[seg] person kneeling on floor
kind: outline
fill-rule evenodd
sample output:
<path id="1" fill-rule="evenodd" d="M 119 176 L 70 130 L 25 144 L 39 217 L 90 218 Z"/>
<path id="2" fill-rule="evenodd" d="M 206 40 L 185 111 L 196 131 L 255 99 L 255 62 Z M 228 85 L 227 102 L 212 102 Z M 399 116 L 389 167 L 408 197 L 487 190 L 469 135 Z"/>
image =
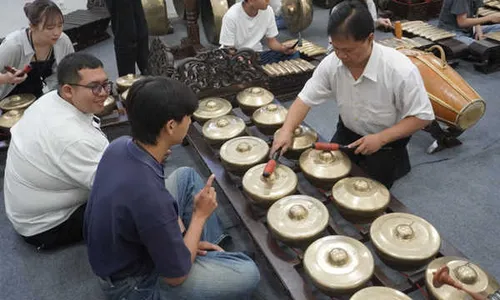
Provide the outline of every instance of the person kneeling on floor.
<path id="1" fill-rule="evenodd" d="M 151 77 L 134 83 L 129 92 L 127 109 L 131 127 L 132 137 L 122 137 L 110 143 L 99 164 L 94 185 L 85 214 L 84 235 L 88 249 L 89 261 L 94 272 L 99 277 L 100 285 L 108 299 L 215 299 L 249 299 L 260 278 L 258 268 L 246 254 L 225 252 L 218 244 L 224 237 L 218 218 L 214 212 L 217 206 L 216 193 L 212 186 L 213 174 L 205 183 L 192 168 L 182 167 L 169 174 L 165 174 L 163 162 L 171 147 L 181 143 L 186 135 L 191 122 L 191 116 L 197 108 L 198 101 L 194 93 L 183 83 L 169 78 Z"/>

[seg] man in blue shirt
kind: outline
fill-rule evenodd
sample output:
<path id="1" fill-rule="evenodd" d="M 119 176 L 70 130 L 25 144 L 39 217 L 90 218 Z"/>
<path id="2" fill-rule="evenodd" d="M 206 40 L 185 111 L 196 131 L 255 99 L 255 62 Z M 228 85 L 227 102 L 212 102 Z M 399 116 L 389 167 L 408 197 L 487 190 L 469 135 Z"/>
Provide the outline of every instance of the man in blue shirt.
<path id="1" fill-rule="evenodd" d="M 153 77 L 136 82 L 129 92 L 127 109 L 131 127 L 132 137 L 121 137 L 110 144 L 99 163 L 92 192 L 86 210 L 84 224 L 84 235 L 88 249 L 89 260 L 93 270 L 100 279 L 101 286 L 108 299 L 243 299 L 250 297 L 260 278 L 256 265 L 249 257 L 241 253 L 226 253 L 217 244 L 224 237 L 217 217 L 213 213 L 217 206 L 216 194 L 212 184 L 214 177 L 210 177 L 206 184 L 192 168 L 179 168 L 165 179 L 162 162 L 172 146 L 182 142 L 191 122 L 190 117 L 197 107 L 197 98 L 189 88 L 180 82 L 167 78 Z"/>

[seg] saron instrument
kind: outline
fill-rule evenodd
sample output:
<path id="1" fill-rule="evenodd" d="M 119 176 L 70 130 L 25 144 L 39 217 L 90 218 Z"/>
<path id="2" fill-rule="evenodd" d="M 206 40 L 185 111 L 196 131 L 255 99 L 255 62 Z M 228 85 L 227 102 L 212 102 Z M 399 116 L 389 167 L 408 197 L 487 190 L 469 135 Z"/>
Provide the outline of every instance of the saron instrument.
<path id="1" fill-rule="evenodd" d="M 420 267 L 424 265 L 435 257 L 439 250 L 441 245 L 441 239 L 439 234 L 435 228 L 428 222 L 422 218 L 411 214 L 403 213 L 389 213 L 377 218 L 371 225 L 370 230 L 370 234 L 371 240 L 381 259 L 395 268 L 402 269 L 410 269 Z"/>
<path id="2" fill-rule="evenodd" d="M 36 99 L 35 95 L 29 94 L 20 94 L 16 95 L 13 95 L 5 98 L 0 101 L 0 109 L 5 110 L 22 109 L 26 108 L 32 104 Z"/>
<path id="3" fill-rule="evenodd" d="M 483 299 L 496 292 L 500 289 L 500 285 L 497 280 L 477 265 L 464 258 L 451 256 L 445 256 L 436 259 L 429 263 L 425 273 L 425 277 L 427 289 L 433 298 L 439 300 L 467 300 L 471 299 L 470 293 L 478 294 L 484 297 Z M 445 283 L 437 282 L 436 273 L 441 270 L 441 273 L 443 267 L 447 267 L 447 275 L 452 282 Z M 464 290 L 457 289 L 449 283 L 460 285 Z M 471 293 L 464 292 L 465 290 Z"/>
<path id="4" fill-rule="evenodd" d="M 312 243 L 307 249 L 304 255 L 303 263 L 305 272 L 311 279 L 314 285 L 327 294 L 332 296 L 347 293 L 351 293 L 361 289 L 372 276 L 374 271 L 374 259 L 369 249 L 362 243 L 350 237 L 335 235 L 335 236 L 330 235 L 319 239 Z"/>
<path id="5" fill-rule="evenodd" d="M 285 61 L 281 61 L 277 63 L 273 63 L 264 65 L 262 67 L 264 71 L 267 75 L 272 77 L 285 76 L 304 73 L 313 71 L 315 68 L 315 66 L 305 60 L 298 58 L 300 59 L 294 59 Z"/>
<path id="6" fill-rule="evenodd" d="M 306 247 L 320 236 L 328 224 L 329 217 L 329 213 L 325 205 L 320 201 L 312 197 L 305 195 L 292 195 L 283 198 L 274 203 L 269 209 L 267 215 L 267 224 L 274 236 L 278 239 L 291 246 L 302 247 Z"/>
<path id="7" fill-rule="evenodd" d="M 269 146 L 265 141 L 259 138 L 250 136 L 242 136 L 229 140 L 222 145 L 219 153 L 223 164 L 227 170 L 241 176 L 250 168 L 258 164 L 263 162 L 267 159 L 269 152 Z"/>
<path id="8" fill-rule="evenodd" d="M 222 98 L 216 97 L 208 97 L 210 98 L 205 98 L 199 101 L 199 105 L 197 110 L 193 114 L 193 118 L 197 121 L 203 124 L 205 122 L 211 119 L 219 117 L 226 115 L 230 113 L 232 109 L 231 103 L 227 100 Z"/>
<path id="9" fill-rule="evenodd" d="M 429 50 L 436 49 L 440 51 L 441 59 L 431 53 L 413 49 L 399 49 L 399 51 L 406 55 L 418 68 L 422 77 L 437 119 L 463 131 L 473 126 L 481 119 L 485 112 L 486 107 L 486 103 L 474 89 L 451 67 L 446 62 L 444 51 L 440 46 L 432 46 Z"/>

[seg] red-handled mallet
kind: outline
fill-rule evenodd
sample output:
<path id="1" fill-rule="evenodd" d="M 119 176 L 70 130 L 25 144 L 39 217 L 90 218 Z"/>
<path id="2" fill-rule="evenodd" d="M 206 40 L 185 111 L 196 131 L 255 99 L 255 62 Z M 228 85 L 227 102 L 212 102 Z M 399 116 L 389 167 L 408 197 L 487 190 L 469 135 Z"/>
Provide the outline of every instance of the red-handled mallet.
<path id="1" fill-rule="evenodd" d="M 32 69 L 30 65 L 26 65 L 23 69 L 21 73 L 18 74 L 18 77 L 21 77 L 30 72 Z M 13 67 L 9 66 L 4 66 L 4 69 L 9 72 L 15 75 L 16 71 Z"/>
<path id="2" fill-rule="evenodd" d="M 267 178 L 274 172 L 280 155 L 281 149 L 281 148 L 277 150 L 272 154 L 271 158 L 266 165 L 263 172 L 263 177 Z"/>
<path id="3" fill-rule="evenodd" d="M 347 146 L 334 143 L 317 142 L 312 144 L 312 148 L 317 149 L 315 150 L 332 151 L 336 151 L 340 149 L 344 150 L 345 149 L 352 149 Z"/>

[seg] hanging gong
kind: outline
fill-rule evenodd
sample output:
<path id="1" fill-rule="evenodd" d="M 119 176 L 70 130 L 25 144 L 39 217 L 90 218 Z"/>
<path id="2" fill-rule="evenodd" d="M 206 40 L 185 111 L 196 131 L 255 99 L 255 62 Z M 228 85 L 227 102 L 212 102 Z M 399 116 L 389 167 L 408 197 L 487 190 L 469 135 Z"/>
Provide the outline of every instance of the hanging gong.
<path id="1" fill-rule="evenodd" d="M 237 174 L 242 175 L 250 168 L 257 164 L 264 162 L 268 156 L 269 150 L 268 144 L 263 140 L 259 138 L 250 136 L 242 136 L 244 137 L 239 137 L 229 140 L 223 144 L 220 150 L 220 154 L 221 160 L 227 170 Z"/>
<path id="2" fill-rule="evenodd" d="M 313 13 L 312 0 L 282 0 L 281 11 L 286 25 L 288 30 L 292 33 L 297 33 L 302 31 L 308 27 L 311 23 L 313 18 Z"/>
<path id="3" fill-rule="evenodd" d="M 36 99 L 35 95 L 29 94 L 20 94 L 16 95 L 13 95 L 5 98 L 0 101 L 0 109 L 5 110 L 22 109 L 27 107 L 33 103 Z"/>
<path id="4" fill-rule="evenodd" d="M 129 74 L 128 75 L 122 76 L 118 78 L 117 78 L 116 82 L 117 88 L 118 93 L 123 93 L 129 89 L 133 84 L 135 82 L 142 78 L 142 76 L 141 75 Z"/>
<path id="5" fill-rule="evenodd" d="M 203 98 L 205 99 L 200 100 L 198 108 L 193 115 L 194 119 L 201 123 L 203 123 L 211 119 L 219 117 L 226 115 L 230 113 L 232 109 L 231 103 L 227 100 L 222 98 L 216 97 Z"/>
<path id="6" fill-rule="evenodd" d="M 299 159 L 299 165 L 305 176 L 314 186 L 330 189 L 336 181 L 348 175 L 351 169 L 351 162 L 346 154 L 340 151 L 328 151 L 309 149 L 302 153 Z"/>
<path id="7" fill-rule="evenodd" d="M 246 128 L 244 121 L 240 118 L 236 116 L 230 115 L 226 115 L 216 118 L 212 119 L 208 121 L 203 125 L 202 132 L 204 136 L 208 142 L 215 145 L 219 145 L 224 142 L 238 136 L 243 134 Z"/>
<path id="8" fill-rule="evenodd" d="M 274 95 L 269 91 L 261 87 L 250 87 L 238 93 L 236 97 L 239 104 L 243 112 L 248 115 L 252 115 L 254 111 L 261 107 L 271 103 L 274 99 Z"/>
<path id="9" fill-rule="evenodd" d="M 0 116 L 0 127 L 3 128 L 10 128 L 14 126 L 21 118 L 23 116 L 24 110 L 22 109 L 14 109 L 16 110 L 11 110 L 7 111 Z"/>
<path id="10" fill-rule="evenodd" d="M 116 101 L 114 97 L 115 96 L 110 95 L 104 102 L 104 107 L 102 112 L 96 114 L 97 117 L 103 117 L 108 115 L 111 114 L 116 107 Z"/>
<path id="11" fill-rule="evenodd" d="M 269 209 L 267 215 L 267 222 L 270 229 L 276 238 L 292 246 L 306 246 L 317 238 L 321 234 L 328 224 L 329 217 L 329 213 L 325 205 L 320 201 L 312 197 L 304 195 L 292 195 L 283 198 L 274 203 Z"/>
<path id="12" fill-rule="evenodd" d="M 149 35 L 156 36 L 166 35 L 170 32 L 171 28 L 170 22 L 168 18 L 168 13 L 166 4 L 166 0 L 141 0 L 146 19 L 148 25 Z"/>
<path id="13" fill-rule="evenodd" d="M 311 278 L 314 285 L 324 292 L 329 295 L 335 295 L 354 292 L 359 289 L 372 277 L 374 270 L 374 259 L 369 249 L 362 243 L 350 237 L 337 235 L 332 235 L 318 239 L 308 247 L 304 255 L 303 263 L 306 274 Z"/>
<path id="14" fill-rule="evenodd" d="M 264 206 L 268 206 L 278 200 L 295 192 L 298 182 L 297 175 L 288 167 L 281 164 L 277 165 L 273 173 L 267 178 L 262 175 L 265 167 L 267 163 L 263 163 L 250 168 L 245 174 L 242 180 L 243 190 L 258 204 Z"/>
<path id="15" fill-rule="evenodd" d="M 272 103 L 258 109 L 253 113 L 252 118 L 255 124 L 260 131 L 265 134 L 271 135 L 282 126 L 285 121 L 288 111 L 285 107 Z"/>
<path id="16" fill-rule="evenodd" d="M 218 45 L 222 26 L 222 21 L 223 17 L 228 10 L 235 2 L 235 0 L 205 0 L 199 2 L 201 14 L 201 19 L 206 37 L 210 43 Z"/>
<path id="17" fill-rule="evenodd" d="M 467 293 L 447 284 L 440 285 L 433 282 L 434 275 L 441 267 L 446 266 L 449 268 L 449 275 L 452 280 L 462 285 L 466 290 L 486 296 L 493 294 L 500 289 L 500 283 L 493 277 L 477 265 L 464 258 L 452 256 L 444 256 L 433 260 L 427 267 L 425 275 L 427 289 L 436 300 L 446 300 L 450 299 L 457 300 L 467 300 L 472 299 Z"/>
<path id="18" fill-rule="evenodd" d="M 410 297 L 397 290 L 391 288 L 378 286 L 371 286 L 373 287 L 368 287 L 361 290 L 355 293 L 349 300 L 367 300 L 371 299 L 376 300 L 378 299 L 383 300 L 412 300 Z"/>
<path id="19" fill-rule="evenodd" d="M 441 240 L 439 233 L 431 224 L 422 218 L 411 214 L 403 213 L 389 213 L 377 218 L 371 225 L 370 230 L 371 239 L 381 258 L 390 264 L 398 268 L 415 267 L 420 267 L 436 256 L 440 248 Z"/>
<path id="20" fill-rule="evenodd" d="M 361 219 L 369 218 L 377 216 L 383 212 L 388 205 L 390 200 L 390 194 L 388 189 L 380 183 L 372 179 L 361 177 L 350 177 L 339 180 L 332 188 L 332 193 L 333 201 L 339 209 L 339 211 L 350 218 L 358 216 Z"/>

